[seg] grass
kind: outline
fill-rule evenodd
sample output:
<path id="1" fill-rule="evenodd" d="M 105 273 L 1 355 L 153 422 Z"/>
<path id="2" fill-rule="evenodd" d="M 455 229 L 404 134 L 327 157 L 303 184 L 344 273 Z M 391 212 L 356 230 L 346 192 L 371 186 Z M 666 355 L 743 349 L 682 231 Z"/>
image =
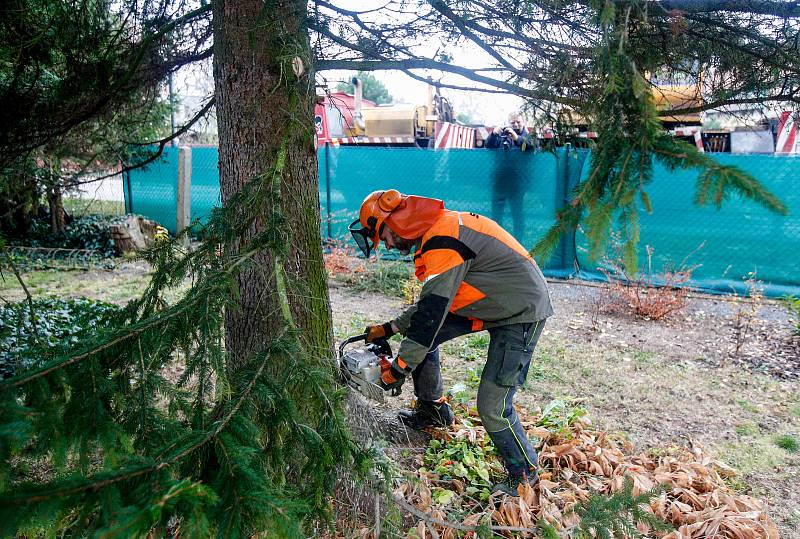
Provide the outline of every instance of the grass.
<path id="1" fill-rule="evenodd" d="M 361 291 L 378 293 L 393 297 L 403 298 L 408 294 L 410 283 L 413 278 L 412 267 L 408 262 L 400 261 L 378 260 L 368 262 L 364 272 L 357 273 L 336 275 L 334 278 L 354 291 Z"/>
<path id="2" fill-rule="evenodd" d="M 795 437 L 791 435 L 786 434 L 784 435 L 779 435 L 775 436 L 773 440 L 775 444 L 782 449 L 794 453 L 798 452 L 800 449 L 800 443 Z"/>
<path id="3" fill-rule="evenodd" d="M 790 408 L 790 413 L 796 417 L 800 418 L 800 404 L 795 404 Z"/>
<path id="4" fill-rule="evenodd" d="M 785 515 L 792 511 L 794 497 L 781 494 L 790 488 L 800 470 L 800 462 L 789 447 L 800 440 L 797 428 L 800 411 L 796 384 L 779 383 L 763 375 L 737 371 L 735 366 L 712 370 L 689 360 L 676 362 L 660 360 L 660 355 L 630 349 L 621 351 L 602 342 L 577 339 L 546 330 L 536 349 L 526 384 L 515 399 L 515 403 L 530 410 L 542 409 L 550 400 L 570 395 L 582 399 L 598 428 L 611 432 L 624 431 L 637 449 L 657 451 L 672 444 L 684 445 L 687 435 L 710 448 L 714 456 L 741 471 L 731 486 L 750 492 L 757 488 L 762 489 L 766 500 Z M 58 295 L 68 297 L 84 296 L 122 304 L 135 296 L 146 286 L 149 276 L 147 269 L 126 261 L 113 271 L 36 271 L 25 274 L 25 280 L 34 296 Z M 447 388 L 456 381 L 467 386 L 463 396 L 473 405 L 489 339 L 485 332 L 453 340 L 442 347 L 442 366 Z M 366 324 L 388 320 L 386 304 L 401 302 L 377 297 L 374 304 L 363 304 L 357 297 L 350 308 L 337 312 L 334 326 L 337 338 L 362 332 Z M 411 279 L 411 267 L 404 263 L 380 261 L 358 277 L 357 289 L 379 292 L 391 273 Z M 6 274 L 0 281 L 0 297 L 15 301 L 25 298 L 13 275 Z M 766 416 L 770 417 L 769 427 L 758 428 Z M 372 271 L 379 268 L 383 273 L 373 280 Z M 786 441 L 779 442 L 774 432 L 783 433 Z M 408 399 L 411 394 L 410 387 L 401 398 Z M 726 378 L 725 387 L 715 383 Z M 632 357 L 634 361 L 624 362 L 622 357 Z M 733 429 L 737 434 L 726 440 Z"/>
<path id="5" fill-rule="evenodd" d="M 721 444 L 716 447 L 716 456 L 736 469 L 743 478 L 753 475 L 765 475 L 765 473 L 783 465 L 784 461 L 784 453 L 766 437 L 750 438 L 740 441 Z"/>
<path id="6" fill-rule="evenodd" d="M 633 358 L 635 362 L 641 366 L 649 365 L 653 363 L 657 356 L 655 353 L 647 351 L 641 350 L 637 350 L 633 352 Z"/>
<path id="7" fill-rule="evenodd" d="M 754 436 L 759 434 L 759 429 L 754 423 L 750 422 L 746 422 L 736 426 L 735 430 L 738 435 L 743 436 Z"/>
<path id="8" fill-rule="evenodd" d="M 745 411 L 756 414 L 760 412 L 760 410 L 758 407 L 751 404 L 748 401 L 740 399 L 736 399 L 736 403 L 740 405 Z"/>
<path id="9" fill-rule="evenodd" d="M 34 299 L 52 296 L 64 297 L 86 297 L 122 305 L 139 296 L 149 282 L 150 274 L 146 268 L 123 262 L 116 270 L 46 270 L 29 272 L 22 274 L 23 281 Z M 13 274 L 4 273 L 0 281 L 0 296 L 8 301 L 19 301 L 25 298 L 24 291 Z M 171 291 L 166 300 L 174 299 L 180 291 Z"/>
<path id="10" fill-rule="evenodd" d="M 94 214 L 112 216 L 123 215 L 125 211 L 124 201 L 116 201 L 72 198 L 64 198 L 64 205 L 65 209 L 70 215 L 79 216 Z"/>

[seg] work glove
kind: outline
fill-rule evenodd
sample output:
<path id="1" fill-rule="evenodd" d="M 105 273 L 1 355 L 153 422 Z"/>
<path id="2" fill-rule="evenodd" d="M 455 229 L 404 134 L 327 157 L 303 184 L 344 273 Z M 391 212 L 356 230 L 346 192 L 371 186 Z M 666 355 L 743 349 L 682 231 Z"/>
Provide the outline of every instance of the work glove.
<path id="1" fill-rule="evenodd" d="M 365 341 L 368 343 L 373 343 L 382 340 L 387 340 L 395 334 L 392 328 L 391 322 L 387 322 L 380 325 L 375 325 L 369 326 L 364 330 L 367 335 Z"/>
<path id="2" fill-rule="evenodd" d="M 405 372 L 396 365 L 396 362 L 388 363 L 390 362 L 382 357 L 380 361 L 381 375 L 379 384 L 382 389 L 392 391 L 392 396 L 396 396 L 400 394 L 402 386 L 405 380 L 406 376 Z"/>

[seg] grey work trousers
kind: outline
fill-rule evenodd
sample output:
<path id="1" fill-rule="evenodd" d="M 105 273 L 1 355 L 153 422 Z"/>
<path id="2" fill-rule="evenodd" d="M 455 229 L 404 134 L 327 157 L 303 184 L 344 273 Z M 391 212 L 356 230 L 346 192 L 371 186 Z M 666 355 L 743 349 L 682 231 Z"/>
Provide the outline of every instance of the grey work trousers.
<path id="1" fill-rule="evenodd" d="M 512 324 L 489 329 L 490 341 L 487 360 L 482 373 L 477 398 L 477 409 L 484 427 L 494 442 L 510 472 L 520 473 L 536 466 L 536 455 L 519 422 L 518 416 L 513 406 L 513 398 L 518 387 L 525 383 L 533 351 L 543 330 L 545 320 L 529 324 Z M 415 394 L 419 400 L 435 401 L 442 397 L 444 389 L 441 373 L 438 346 L 444 342 L 473 332 L 471 319 L 449 314 L 445 320 L 430 350 L 423 361 L 412 373 Z"/>

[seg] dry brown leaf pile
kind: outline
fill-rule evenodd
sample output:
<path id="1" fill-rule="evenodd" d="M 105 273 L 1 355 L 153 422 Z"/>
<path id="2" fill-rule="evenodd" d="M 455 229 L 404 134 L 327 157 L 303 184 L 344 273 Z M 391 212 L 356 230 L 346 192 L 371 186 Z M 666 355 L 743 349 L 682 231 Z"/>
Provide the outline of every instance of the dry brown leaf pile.
<path id="1" fill-rule="evenodd" d="M 571 510 L 594 493 L 611 494 L 622 490 L 625 478 L 632 479 L 635 496 L 663 485 L 665 491 L 650 502 L 650 511 L 673 526 L 676 530 L 667 534 L 650 530 L 640 524 L 640 531 L 647 536 L 667 539 L 714 538 L 748 539 L 762 538 L 775 539 L 779 537 L 777 528 L 757 499 L 733 492 L 723 480 L 736 474 L 734 470 L 712 457 L 696 443 L 669 451 L 668 455 L 655 458 L 644 455 L 625 454 L 631 447 L 616 443 L 604 432 L 589 429 L 587 425 L 576 423 L 568 434 L 557 435 L 524 421 L 530 435 L 542 440 L 539 454 L 540 480 L 535 487 L 521 486 L 519 499 L 495 494 L 487 504 L 464 496 L 465 484 L 456 480 L 445 486 L 458 494 L 456 500 L 469 514 L 459 525 L 475 525 L 488 520 L 490 526 L 504 526 L 533 529 L 540 518 L 544 518 L 565 537 L 578 525 L 578 518 Z M 405 482 L 394 493 L 427 514 L 431 519 L 446 520 L 447 507 L 435 505 L 431 492 L 434 486 L 442 486 L 443 481 L 432 472 L 420 474 L 417 487 Z M 415 528 L 415 535 L 421 539 L 430 537 L 457 538 L 456 529 L 421 519 Z M 457 425 L 453 431 L 437 433 L 439 437 L 469 440 L 474 443 L 483 443 L 486 433 L 481 427 L 471 428 Z M 506 530 L 498 533 L 515 537 L 533 537 L 534 533 Z"/>

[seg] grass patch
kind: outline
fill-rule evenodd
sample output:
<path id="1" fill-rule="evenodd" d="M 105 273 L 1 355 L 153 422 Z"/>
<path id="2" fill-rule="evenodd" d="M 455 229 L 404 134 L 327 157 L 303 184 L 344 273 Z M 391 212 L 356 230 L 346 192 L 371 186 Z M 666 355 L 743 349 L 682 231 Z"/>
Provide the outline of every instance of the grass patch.
<path id="1" fill-rule="evenodd" d="M 790 413 L 794 416 L 800 418 L 800 403 L 796 404 L 794 404 L 790 409 Z"/>
<path id="2" fill-rule="evenodd" d="M 774 437 L 773 441 L 775 445 L 787 451 L 794 453 L 800 450 L 800 443 L 794 436 L 786 434 L 787 435 L 778 435 Z"/>
<path id="3" fill-rule="evenodd" d="M 412 267 L 408 262 L 379 260 L 367 264 L 364 272 L 335 275 L 335 279 L 354 291 L 363 291 L 383 294 L 389 296 L 403 298 L 407 296 L 413 278 Z"/>
<path id="4" fill-rule="evenodd" d="M 91 199 L 66 198 L 63 200 L 65 209 L 70 215 L 77 216 L 81 216 L 93 214 L 99 215 L 112 216 L 124 215 L 125 211 L 124 201 L 99 200 Z"/>
<path id="5" fill-rule="evenodd" d="M 736 402 L 739 405 L 746 411 L 751 413 L 758 414 L 761 410 L 756 406 L 743 399 L 737 399 Z"/>
<path id="6" fill-rule="evenodd" d="M 745 422 L 735 427 L 735 432 L 741 436 L 753 436 L 758 435 L 760 431 L 754 423 L 750 422 Z"/>
<path id="7" fill-rule="evenodd" d="M 22 273 L 22 279 L 34 299 L 54 296 L 63 297 L 84 297 L 119 304 L 123 304 L 141 295 L 150 278 L 149 272 L 127 272 L 116 270 L 44 270 Z M 18 301 L 25 298 L 24 291 L 15 277 L 5 273 L 0 280 L 0 295 L 10 301 Z M 177 296 L 179 291 L 170 291 L 167 300 Z"/>
<path id="8" fill-rule="evenodd" d="M 368 324 L 369 322 L 364 314 L 356 312 L 351 314 L 347 320 L 334 325 L 334 335 L 337 342 L 343 340 L 347 337 L 362 333 Z"/>
<path id="9" fill-rule="evenodd" d="M 753 439 L 748 438 L 739 442 L 720 444 L 715 452 L 721 460 L 734 467 L 744 476 L 765 472 L 783 464 L 784 458 L 784 453 L 766 437 Z"/>
<path id="10" fill-rule="evenodd" d="M 641 350 L 637 350 L 633 352 L 633 358 L 635 362 L 641 366 L 646 365 L 652 364 L 656 358 L 656 354 L 652 352 Z"/>

